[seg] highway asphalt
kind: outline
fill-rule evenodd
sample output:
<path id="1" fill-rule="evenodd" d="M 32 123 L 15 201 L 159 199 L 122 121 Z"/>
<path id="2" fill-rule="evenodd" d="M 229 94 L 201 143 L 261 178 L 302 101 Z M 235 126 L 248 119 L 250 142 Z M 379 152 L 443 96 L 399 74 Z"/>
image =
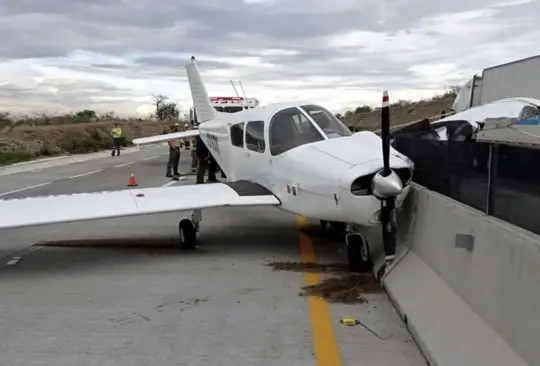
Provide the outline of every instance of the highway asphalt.
<path id="1" fill-rule="evenodd" d="M 1 364 L 6 366 L 51 365 L 57 366 L 104 365 L 221 365 L 291 365 L 341 365 L 414 366 L 427 364 L 385 294 L 366 295 L 369 301 L 362 304 L 337 304 L 311 297 L 299 296 L 302 286 L 319 280 L 317 275 L 290 271 L 274 271 L 266 264 L 270 261 L 293 262 L 315 260 L 320 263 L 343 261 L 341 241 L 326 239 L 312 228 L 310 236 L 301 232 L 297 226 L 306 224 L 302 219 L 272 208 L 222 208 L 203 211 L 199 249 L 190 252 L 179 250 L 177 224 L 187 213 L 166 214 L 0 231 L 0 346 Z M 0 199 L 124 189 L 133 170 L 140 188 L 195 183 L 192 174 L 175 183 L 165 177 L 166 149 L 152 148 L 120 157 L 111 157 L 0 177 Z M 347 327 L 336 322 L 343 317 L 354 317 L 366 326 Z M 189 170 L 188 152 L 182 152 L 181 171 Z"/>

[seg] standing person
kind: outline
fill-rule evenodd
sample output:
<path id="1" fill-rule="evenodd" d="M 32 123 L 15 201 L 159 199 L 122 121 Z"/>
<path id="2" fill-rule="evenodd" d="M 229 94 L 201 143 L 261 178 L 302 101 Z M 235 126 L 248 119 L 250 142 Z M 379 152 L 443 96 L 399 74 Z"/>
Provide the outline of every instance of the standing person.
<path id="1" fill-rule="evenodd" d="M 216 165 L 214 160 L 212 163 L 213 158 L 199 135 L 196 140 L 196 151 L 198 163 L 197 175 L 196 184 L 200 184 L 204 183 L 204 178 L 206 169 L 208 166 L 208 182 L 218 182 L 215 176 L 217 164 Z"/>
<path id="2" fill-rule="evenodd" d="M 178 170 L 180 158 L 180 141 L 181 140 L 177 139 L 172 140 L 168 141 L 169 149 L 169 159 L 167 165 L 166 177 L 181 176 Z M 171 130 L 171 134 L 172 133 L 178 132 L 179 128 L 179 124 L 175 123 Z"/>
<path id="3" fill-rule="evenodd" d="M 196 147 L 197 143 L 197 139 L 194 137 L 193 136 L 190 140 L 191 160 L 192 158 L 191 165 L 191 169 L 192 173 L 196 173 L 197 169 L 198 161 Z"/>
<path id="4" fill-rule="evenodd" d="M 196 139 L 193 137 L 191 138 L 186 138 L 182 140 L 183 148 L 185 150 L 186 150 L 190 151 L 191 159 L 191 171 L 192 173 L 196 173 L 197 168 L 197 164 L 196 147 L 195 148 L 196 143 Z M 183 131 L 187 131 L 191 130 L 190 126 L 188 125 L 184 125 L 183 130 Z"/>
<path id="5" fill-rule="evenodd" d="M 207 148 L 203 142 L 200 136 L 196 136 L 196 154 L 198 162 L 197 173 L 196 184 L 200 184 L 204 183 L 204 177 L 206 169 L 207 160 L 209 153 Z"/>
<path id="6" fill-rule="evenodd" d="M 113 139 L 113 144 L 111 156 L 115 156 L 115 152 L 119 157 L 120 155 L 120 147 L 121 143 L 120 140 L 122 136 L 122 130 L 120 127 L 118 122 L 117 122 L 113 124 L 115 125 L 114 126 L 111 131 L 111 135 Z"/>
<path id="7" fill-rule="evenodd" d="M 218 182 L 217 177 L 216 179 L 216 174 L 218 167 L 218 165 L 216 161 L 211 154 L 209 154 L 208 161 L 208 182 Z"/>

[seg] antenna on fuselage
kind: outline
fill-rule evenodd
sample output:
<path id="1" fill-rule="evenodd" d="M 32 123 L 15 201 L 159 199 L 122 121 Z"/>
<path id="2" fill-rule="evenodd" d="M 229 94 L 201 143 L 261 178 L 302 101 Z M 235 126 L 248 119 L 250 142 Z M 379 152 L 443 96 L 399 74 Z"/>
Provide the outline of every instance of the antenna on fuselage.
<path id="1" fill-rule="evenodd" d="M 238 81 L 238 82 L 243 93 L 244 99 L 244 107 L 245 109 L 249 109 L 249 105 L 247 97 L 245 92 L 241 81 Z"/>
<path id="2" fill-rule="evenodd" d="M 237 97 L 241 97 L 240 96 L 232 80 L 231 79 L 229 80 L 237 96 Z"/>

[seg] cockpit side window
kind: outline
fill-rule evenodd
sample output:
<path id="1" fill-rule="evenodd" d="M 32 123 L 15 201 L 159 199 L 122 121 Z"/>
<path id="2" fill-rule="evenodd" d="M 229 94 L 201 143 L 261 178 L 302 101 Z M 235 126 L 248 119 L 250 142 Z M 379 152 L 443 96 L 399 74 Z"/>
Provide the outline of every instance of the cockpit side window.
<path id="1" fill-rule="evenodd" d="M 239 147 L 243 147 L 244 145 L 244 122 L 240 122 L 242 123 L 237 123 L 231 126 L 230 128 L 230 132 L 231 144 L 234 146 Z"/>
<path id="2" fill-rule="evenodd" d="M 323 140 L 324 138 L 314 125 L 303 114 L 299 108 L 291 107 L 277 112 L 272 118 L 270 122 L 269 140 L 270 146 L 270 151 L 273 156 L 278 155 L 296 147 L 306 144 Z"/>
<path id="3" fill-rule="evenodd" d="M 314 105 L 305 105 L 301 107 L 315 122 L 328 138 L 336 138 L 346 136 L 351 136 L 352 132 L 332 113 L 326 109 L 320 106 Z"/>
<path id="4" fill-rule="evenodd" d="M 264 121 L 249 121 L 246 125 L 245 130 L 246 128 L 246 146 L 249 150 L 261 153 L 265 152 L 264 127 Z"/>
<path id="5" fill-rule="evenodd" d="M 528 119 L 537 118 L 540 114 L 540 109 L 538 106 L 532 105 L 525 105 L 518 116 L 519 119 Z"/>

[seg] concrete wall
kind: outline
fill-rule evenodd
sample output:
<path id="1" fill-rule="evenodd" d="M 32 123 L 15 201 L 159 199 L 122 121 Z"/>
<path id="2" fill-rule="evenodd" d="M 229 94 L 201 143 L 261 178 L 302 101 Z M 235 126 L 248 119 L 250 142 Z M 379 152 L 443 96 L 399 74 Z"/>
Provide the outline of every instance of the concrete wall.
<path id="1" fill-rule="evenodd" d="M 404 317 L 424 352 L 432 365 L 510 366 L 525 365 L 540 366 L 540 237 L 524 230 L 491 217 L 423 187 L 415 186 L 407 200 L 403 211 L 399 216 L 399 242 L 397 263 L 389 270 L 384 282 L 389 294 Z"/>

